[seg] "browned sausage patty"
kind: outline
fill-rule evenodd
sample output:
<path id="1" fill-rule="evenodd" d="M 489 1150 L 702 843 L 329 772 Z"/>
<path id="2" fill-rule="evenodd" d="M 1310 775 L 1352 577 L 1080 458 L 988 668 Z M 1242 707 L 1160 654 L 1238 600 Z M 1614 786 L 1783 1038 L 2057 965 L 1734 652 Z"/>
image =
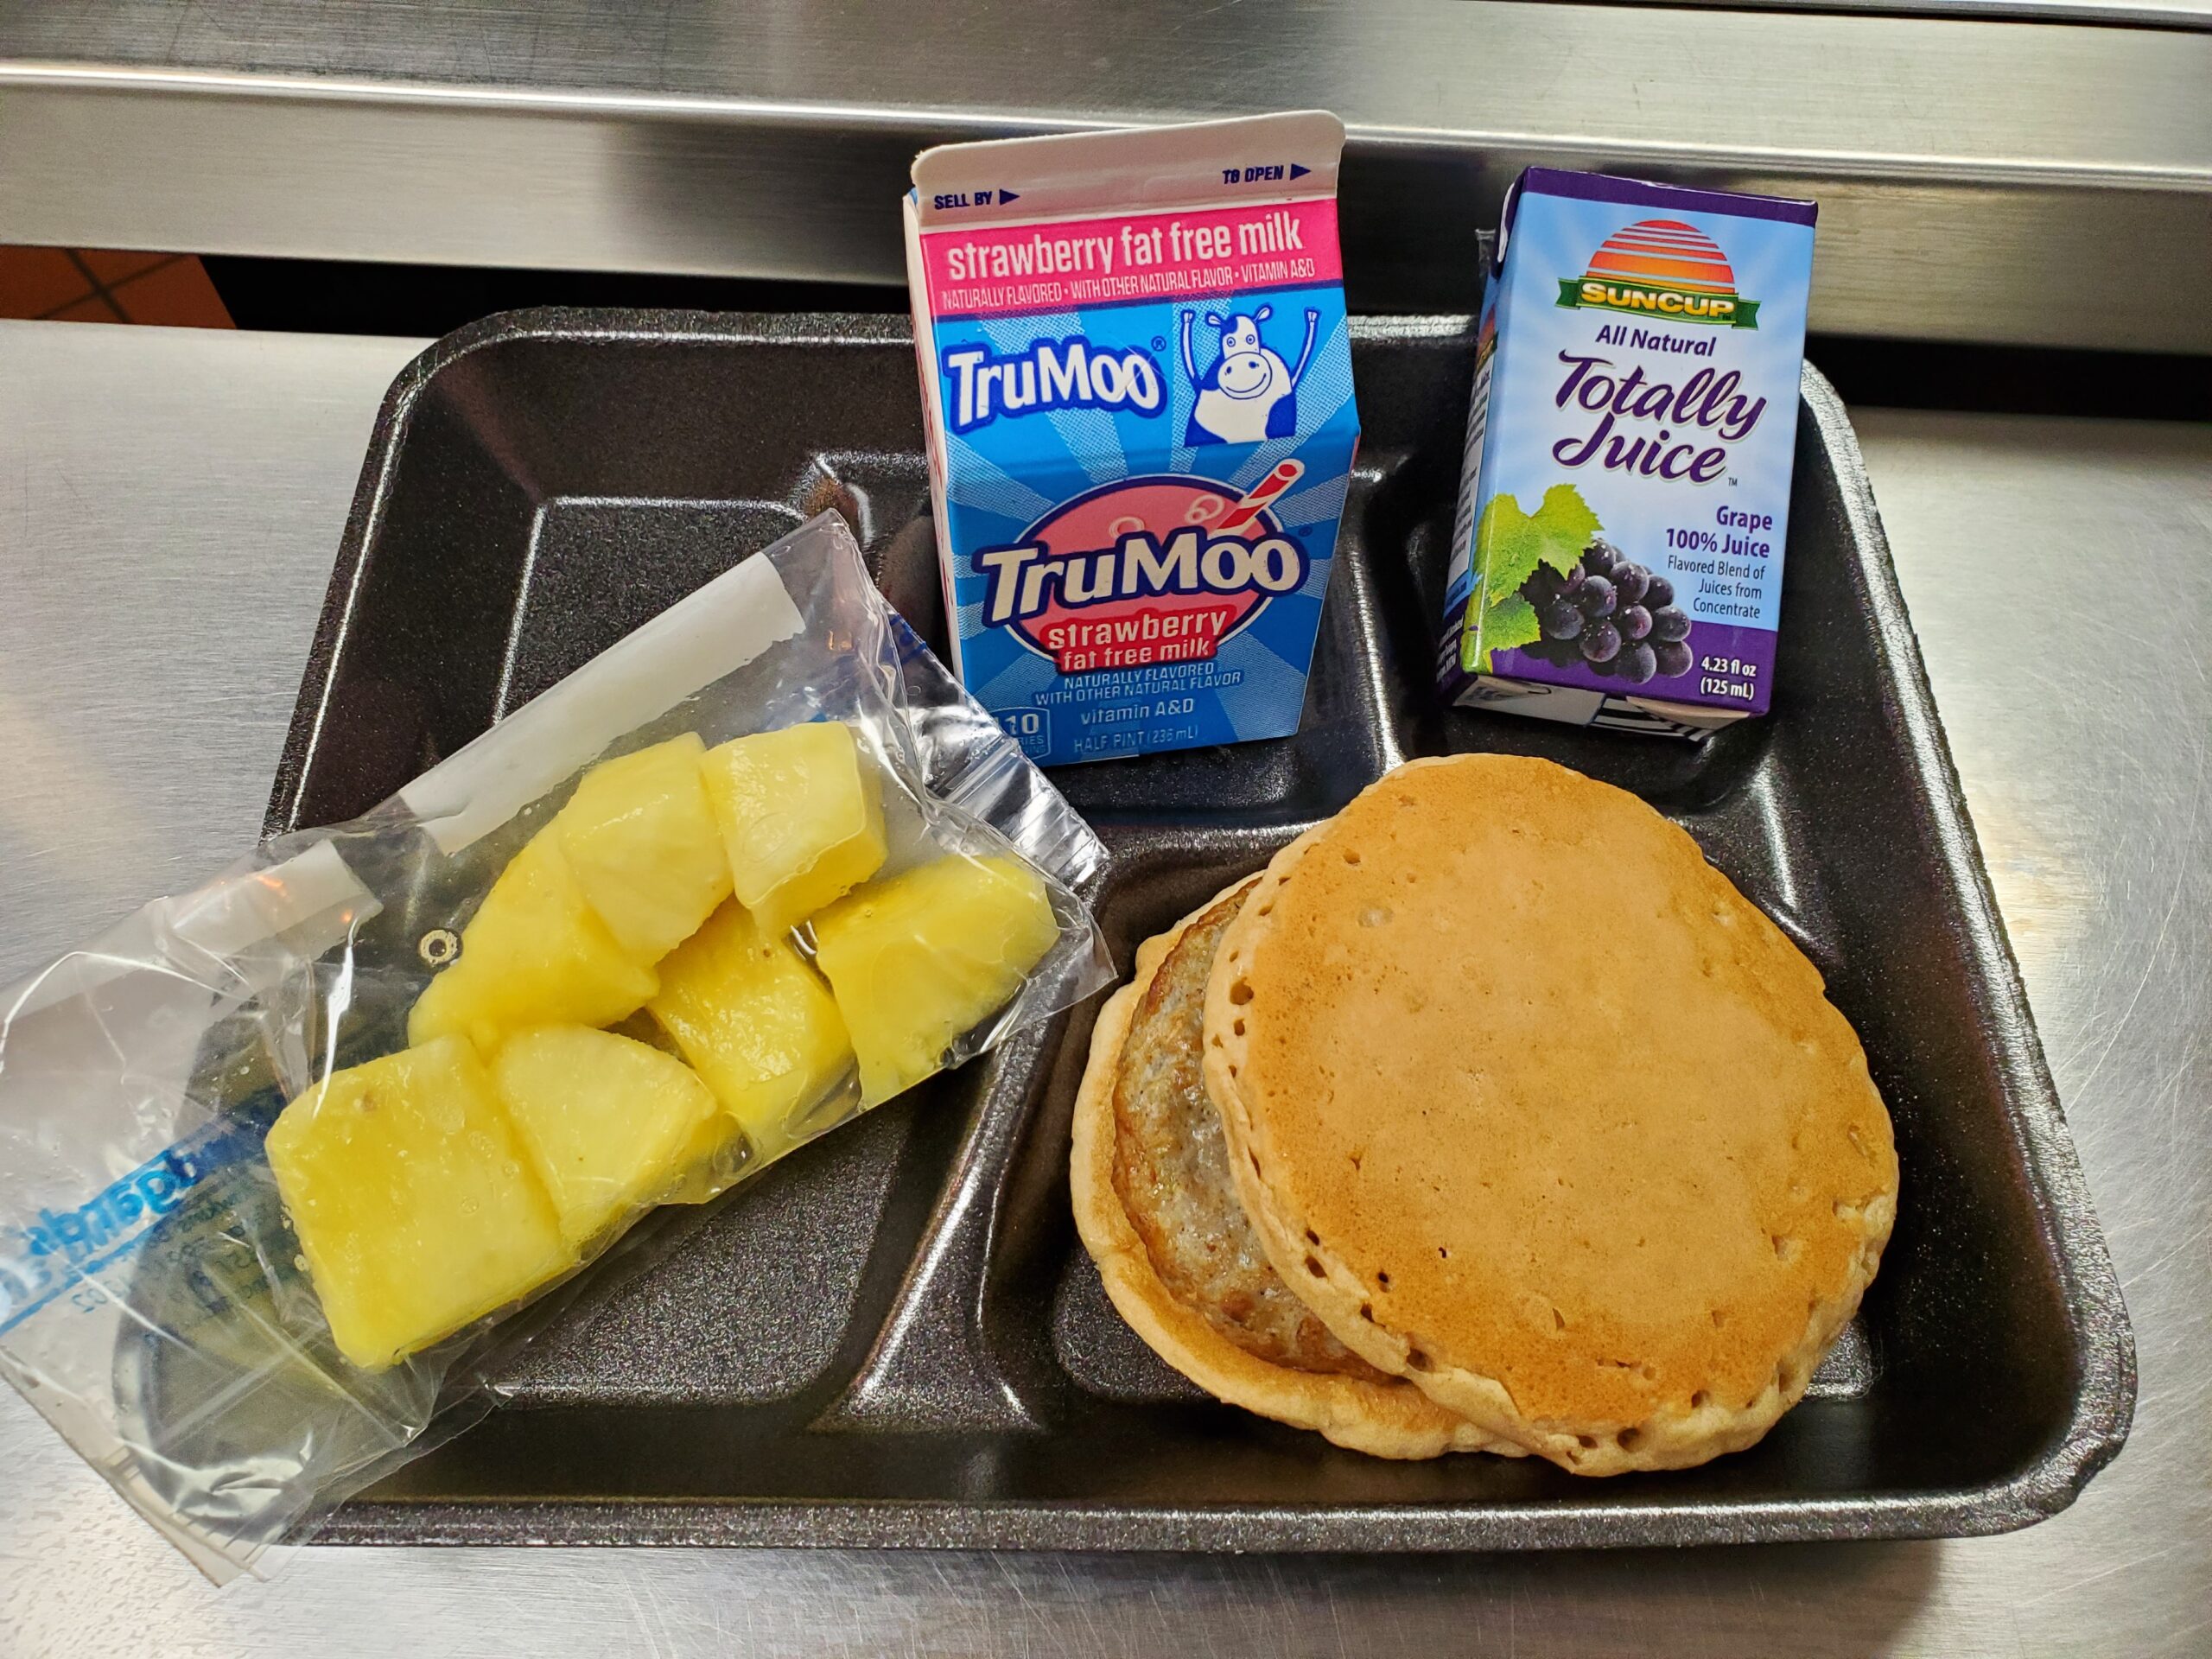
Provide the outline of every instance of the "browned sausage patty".
<path id="1" fill-rule="evenodd" d="M 1192 923 L 1160 963 L 1131 1022 L 1112 1099 L 1116 1132 L 1113 1171 L 1116 1191 L 1163 1286 L 1230 1342 L 1258 1358 L 1294 1369 L 1384 1382 L 1385 1375 L 1346 1349 L 1287 1288 L 1269 1263 L 1237 1197 L 1217 1113 L 1205 1093 L 1199 1052 L 1206 983 L 1219 940 L 1253 884 L 1247 882 Z"/>

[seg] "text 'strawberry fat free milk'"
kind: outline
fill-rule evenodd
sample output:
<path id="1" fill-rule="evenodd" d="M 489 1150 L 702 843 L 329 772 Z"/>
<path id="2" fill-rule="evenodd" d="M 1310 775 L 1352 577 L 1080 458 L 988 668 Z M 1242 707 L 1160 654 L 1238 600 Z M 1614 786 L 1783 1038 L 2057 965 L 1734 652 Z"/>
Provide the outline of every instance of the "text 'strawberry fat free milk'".
<path id="1" fill-rule="evenodd" d="M 1815 214 L 1813 203 L 1670 188 L 1609 177 L 1530 168 L 1510 194 L 1479 325 L 1478 364 L 1448 588 L 1441 672 L 1454 701 L 1567 721 L 1692 737 L 1770 708 Z"/>
<path id="2" fill-rule="evenodd" d="M 1037 760 L 1052 765 L 1288 734 L 1297 728 L 1357 435 L 1334 200 L 1343 128 L 1332 115 L 1310 112 L 1175 127 L 939 147 L 918 157 L 905 214 L 939 548 L 957 668 L 968 688 Z"/>

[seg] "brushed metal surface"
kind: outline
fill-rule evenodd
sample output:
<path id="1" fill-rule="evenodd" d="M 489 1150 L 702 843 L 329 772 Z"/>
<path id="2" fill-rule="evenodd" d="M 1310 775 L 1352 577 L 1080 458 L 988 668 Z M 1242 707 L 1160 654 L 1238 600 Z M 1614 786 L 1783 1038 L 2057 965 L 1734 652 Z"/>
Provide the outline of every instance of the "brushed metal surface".
<path id="1" fill-rule="evenodd" d="M 375 0 L 206 7 L 188 0 L 0 0 L 0 239 L 423 262 L 900 282 L 895 201 L 915 148 L 947 138 L 1313 105 L 1336 108 L 1351 127 L 1342 221 L 1355 302 L 1366 308 L 1469 309 L 1478 297 L 1474 238 L 1522 165 L 1614 166 L 1681 181 L 1817 194 L 1824 207 L 1813 319 L 1820 330 L 1875 335 L 2212 351 L 2212 32 L 1944 17 L 1543 3 L 1541 0 L 1380 0 L 1193 10 L 1156 0 L 1109 8 L 1054 0 L 1012 10 L 855 0 L 830 14 L 794 1 L 699 0 L 649 7 L 567 0 L 531 6 L 431 6 Z"/>
<path id="2" fill-rule="evenodd" d="M 2144 1385 L 2130 1447 L 2070 1511 L 2024 1534 L 1974 1541 L 1495 1559 L 1186 1559 L 796 1552 L 305 1549 L 275 1582 L 211 1592 L 10 1394 L 0 1402 L 0 1653 L 385 1656 L 402 1630 L 451 1654 L 795 1654 L 1509 1652 L 1522 1655 L 2197 1655 L 2212 1627 L 2212 1141 L 2202 1126 L 2212 1082 L 2212 995 L 2202 943 L 2212 923 L 2212 432 L 2140 424 L 1860 412 L 1858 425 L 1984 851 L 2135 1319 Z M 414 342 L 215 335 L 0 325 L 0 664 L 12 795 L 0 876 L 8 916 L 0 972 L 72 942 L 148 893 L 226 857 L 255 828 L 372 413 Z M 156 850 L 110 859 L 102 888 L 77 857 L 87 840 L 134 835 Z M 1993 627 L 1988 582 L 2023 594 Z"/>
<path id="3" fill-rule="evenodd" d="M 364 443 L 385 386 L 413 347 L 378 340 L 317 340 L 309 351 L 283 337 L 0 324 L 0 753 L 7 766 L 0 815 L 0 983 L 10 983 L 57 950 L 92 938 L 149 897 L 192 887 L 245 848 L 262 808 L 289 710 L 321 606 L 334 538 L 327 527 L 343 523 Z M 232 400 L 222 389 L 242 379 L 256 395 Z"/>
<path id="4" fill-rule="evenodd" d="M 1764 5 L 1786 9 L 1861 15 L 1910 15 L 1977 17 L 2013 21 L 2071 21 L 2190 29 L 2212 28 L 2212 8 L 2201 0 L 1762 0 Z M 1733 0 L 1673 0 L 1673 3 L 1730 5 Z M 1609 0 L 1610 4 L 1662 3 L 1665 0 Z"/>

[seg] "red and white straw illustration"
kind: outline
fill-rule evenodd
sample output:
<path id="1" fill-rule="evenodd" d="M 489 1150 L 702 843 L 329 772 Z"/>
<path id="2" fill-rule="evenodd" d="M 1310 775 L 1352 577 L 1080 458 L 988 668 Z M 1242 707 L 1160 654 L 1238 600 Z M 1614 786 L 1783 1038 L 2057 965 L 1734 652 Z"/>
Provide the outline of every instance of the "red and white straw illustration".
<path id="1" fill-rule="evenodd" d="M 1287 459 L 1278 463 L 1259 484 L 1234 504 L 1215 526 L 1221 532 L 1231 532 L 1242 530 L 1266 507 L 1292 486 L 1306 471 L 1303 463 L 1294 459 Z"/>

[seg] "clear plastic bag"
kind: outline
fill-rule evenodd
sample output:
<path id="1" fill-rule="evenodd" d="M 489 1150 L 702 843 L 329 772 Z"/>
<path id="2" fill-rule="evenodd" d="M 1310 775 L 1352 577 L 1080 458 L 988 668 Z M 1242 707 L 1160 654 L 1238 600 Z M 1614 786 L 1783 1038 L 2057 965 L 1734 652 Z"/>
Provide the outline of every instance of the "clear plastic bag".
<path id="1" fill-rule="evenodd" d="M 630 1206 L 573 1252 L 574 1265 L 510 1303 L 380 1370 L 342 1358 L 264 1146 L 272 1124 L 293 1102 L 311 1116 L 337 1095 L 315 1084 L 406 1046 L 410 1010 L 455 950 L 469 960 L 467 923 L 512 857 L 550 823 L 593 763 L 695 733 L 704 745 L 818 722 L 842 722 L 880 783 L 883 860 L 855 900 L 939 859 L 1031 873 L 1050 901 L 1049 925 L 1031 912 L 1027 940 L 1050 939 L 1008 1002 L 949 1043 L 942 1063 L 954 1065 L 1083 998 L 1110 976 L 1086 902 L 1106 859 L 1097 837 L 875 592 L 842 521 L 825 513 L 648 624 L 359 821 L 274 840 L 203 888 L 149 905 L 94 944 L 60 958 L 0 1001 L 0 1370 L 143 1516 L 219 1582 L 308 1535 L 335 1503 L 470 1421 L 490 1403 L 484 1380 L 558 1312 L 581 1270 L 615 1255 L 641 1265 L 684 1236 L 704 1199 L 864 1109 L 855 1065 L 724 1144 L 683 1182 Z M 804 958 L 819 956 L 813 925 L 831 906 L 784 938 Z"/>

